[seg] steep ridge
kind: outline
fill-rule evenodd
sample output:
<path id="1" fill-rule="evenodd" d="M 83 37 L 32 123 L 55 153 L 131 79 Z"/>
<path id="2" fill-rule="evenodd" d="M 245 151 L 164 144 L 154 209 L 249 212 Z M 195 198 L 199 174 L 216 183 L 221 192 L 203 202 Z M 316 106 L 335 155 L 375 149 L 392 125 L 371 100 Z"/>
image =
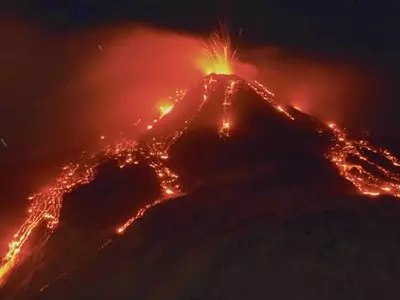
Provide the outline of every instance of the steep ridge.
<path id="1" fill-rule="evenodd" d="M 117 225 L 116 233 L 121 235 L 150 209 L 172 199 L 188 199 L 204 190 L 208 191 L 207 197 L 214 197 L 225 190 L 245 197 L 260 189 L 265 197 L 266 187 L 275 198 L 275 202 L 256 201 L 253 207 L 263 208 L 269 213 L 276 213 L 280 216 L 301 206 L 318 207 L 313 203 L 304 200 L 309 193 L 328 198 L 340 194 L 353 194 L 357 191 L 368 196 L 388 195 L 392 197 L 400 197 L 400 161 L 386 149 L 375 147 L 364 139 L 349 135 L 335 124 L 322 122 L 290 106 L 284 106 L 277 102 L 273 93 L 257 81 L 249 82 L 230 74 L 211 74 L 205 77 L 195 86 L 187 91 L 178 90 L 171 98 L 172 105 L 150 124 L 138 123 L 145 134 L 137 141 L 124 140 L 115 144 L 108 145 L 98 154 L 85 154 L 80 161 L 64 166 L 61 174 L 53 183 L 31 196 L 28 217 L 14 236 L 0 266 L 0 284 L 9 279 L 8 288 L 16 290 L 32 287 L 38 288 L 66 266 L 63 266 L 49 276 L 46 261 L 52 244 L 63 243 L 62 233 L 70 226 L 77 228 L 80 233 L 84 231 L 91 239 L 79 238 L 72 248 L 91 254 L 94 248 L 108 246 L 116 237 L 108 230 L 114 219 Z M 118 177 L 117 169 L 125 169 L 123 174 L 110 195 L 101 190 Z M 131 179 L 132 188 L 118 194 L 125 176 Z M 79 265 L 85 256 L 80 251 L 70 264 Z M 98 205 L 98 199 L 109 199 L 106 205 Z M 43 279 L 32 283 L 38 272 Z M 282 196 L 282 185 L 290 192 Z M 115 204 L 115 210 L 110 208 L 110 200 Z M 58 258 L 56 252 L 50 265 Z M 82 202 L 89 197 L 91 204 Z M 103 231 L 94 237 L 96 230 Z"/>

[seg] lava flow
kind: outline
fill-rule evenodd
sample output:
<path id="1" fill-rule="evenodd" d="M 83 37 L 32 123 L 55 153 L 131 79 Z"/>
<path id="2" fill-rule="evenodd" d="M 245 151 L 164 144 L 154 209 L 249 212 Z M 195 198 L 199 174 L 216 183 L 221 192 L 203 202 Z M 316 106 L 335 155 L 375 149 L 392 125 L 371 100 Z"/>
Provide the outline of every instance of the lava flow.
<path id="1" fill-rule="evenodd" d="M 240 87 L 246 87 L 258 95 L 279 113 L 290 121 L 296 122 L 295 114 L 289 112 L 296 109 L 289 109 L 277 103 L 274 94 L 257 81 L 250 82 L 233 75 L 232 63 L 236 58 L 235 51 L 231 50 L 229 36 L 213 35 L 206 45 L 205 51 L 207 59 L 202 64 L 206 76 L 203 80 L 203 92 L 199 97 L 200 103 L 195 112 L 187 117 L 183 125 L 170 136 L 152 139 L 144 145 L 131 141 L 125 140 L 113 146 L 108 146 L 100 154 L 84 157 L 79 163 L 72 163 L 64 167 L 59 177 L 51 184 L 29 198 L 30 202 L 27 218 L 18 230 L 9 244 L 9 248 L 0 265 L 0 284 L 4 282 L 7 276 L 16 265 L 22 260 L 21 253 L 32 233 L 39 225 L 45 224 L 47 229 L 40 245 L 42 248 L 58 226 L 59 220 L 64 195 L 81 185 L 90 183 L 94 178 L 98 166 L 107 160 L 117 160 L 121 168 L 128 165 L 136 164 L 142 161 L 150 166 L 159 178 L 162 194 L 159 199 L 139 209 L 137 213 L 123 224 L 117 227 L 116 232 L 122 234 L 134 222 L 143 216 L 147 210 L 165 201 L 183 194 L 178 175 L 168 167 L 168 150 L 184 133 L 209 99 L 211 94 L 219 85 L 224 84 L 225 92 L 222 104 L 222 118 L 217 129 L 221 137 L 229 138 L 231 130 L 235 127 L 230 111 L 235 94 Z M 339 169 L 339 174 L 352 183 L 360 193 L 374 196 L 386 194 L 400 198 L 400 160 L 393 156 L 388 150 L 377 148 L 362 139 L 349 138 L 347 134 L 335 124 L 327 123 L 324 130 L 332 136 L 332 146 L 325 156 Z M 151 130 L 160 123 L 161 119 L 174 110 L 175 103 L 183 99 L 186 94 L 186 90 L 177 90 L 175 94 L 164 102 L 160 108 L 160 116 L 144 127 L 145 131 Z M 367 153 L 372 153 L 389 162 L 394 170 L 389 170 L 370 159 Z M 376 171 L 368 170 L 372 168 Z"/>
<path id="2" fill-rule="evenodd" d="M 335 138 L 335 142 L 327 156 L 337 167 L 341 175 L 351 182 L 362 194 L 373 196 L 378 196 L 382 194 L 388 194 L 400 198 L 400 174 L 387 169 L 375 162 L 371 160 L 367 157 L 367 153 L 372 153 L 384 159 L 395 169 L 400 170 L 400 160 L 393 155 L 386 149 L 376 148 L 367 141 L 363 139 L 349 139 L 344 131 L 331 122 L 328 126 L 334 134 Z M 351 158 L 358 160 L 359 163 L 350 162 Z M 374 170 L 376 175 L 367 170 L 367 168 Z"/>
<path id="3" fill-rule="evenodd" d="M 139 163 L 140 158 L 144 159 L 148 164 L 155 171 L 158 176 L 162 190 L 165 195 L 160 199 L 151 204 L 141 208 L 135 218 L 130 219 L 122 226 L 118 228 L 117 232 L 121 233 L 135 220 L 144 213 L 146 209 L 176 195 L 181 191 L 177 182 L 178 178 L 163 162 L 167 157 L 163 143 L 155 141 L 146 147 L 139 146 L 135 141 L 123 140 L 115 145 L 106 147 L 102 152 L 96 155 L 88 156 L 83 157 L 81 161 L 77 163 L 71 163 L 63 167 L 61 173 L 52 184 L 28 198 L 30 202 L 28 211 L 28 215 L 25 221 L 14 235 L 12 240 L 9 244 L 9 248 L 0 265 L 0 286 L 4 283 L 6 278 L 18 261 L 23 247 L 26 243 L 34 230 L 41 224 L 45 224 L 47 229 L 44 236 L 41 240 L 41 244 L 37 246 L 39 249 L 44 246 L 58 225 L 64 195 L 70 192 L 79 186 L 90 183 L 94 179 L 97 167 L 108 160 L 116 160 L 121 168 L 130 165 Z M 179 101 L 185 95 L 185 91 L 181 90 L 177 90 L 174 96 L 167 99 L 171 101 L 168 111 L 160 108 L 162 112 L 160 117 L 153 120 L 152 124 L 156 123 L 172 110 L 173 104 Z M 151 129 L 153 125 L 147 125 L 147 130 Z M 101 135 L 100 140 L 106 138 Z"/>

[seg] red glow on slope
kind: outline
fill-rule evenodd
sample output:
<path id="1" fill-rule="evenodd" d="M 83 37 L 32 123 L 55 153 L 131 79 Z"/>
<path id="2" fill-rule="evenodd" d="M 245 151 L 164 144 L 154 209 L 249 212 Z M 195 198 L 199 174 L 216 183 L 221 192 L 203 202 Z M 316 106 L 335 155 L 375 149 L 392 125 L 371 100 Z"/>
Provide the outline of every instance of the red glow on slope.
<path id="1" fill-rule="evenodd" d="M 172 139 L 168 142 L 155 138 L 150 142 L 144 145 L 138 145 L 135 141 L 123 140 L 114 145 L 108 145 L 98 154 L 85 157 L 81 161 L 64 166 L 61 173 L 52 183 L 35 194 L 29 197 L 30 204 L 28 213 L 25 221 L 16 232 L 0 265 L 0 284 L 5 282 L 6 278 L 20 260 L 20 253 L 34 230 L 41 224 L 45 224 L 47 229 L 39 247 L 43 247 L 52 234 L 57 228 L 64 195 L 79 186 L 90 183 L 95 176 L 96 168 L 106 160 L 115 159 L 119 162 L 120 169 L 139 162 L 139 157 L 153 169 L 158 178 L 162 193 L 158 199 L 142 207 L 129 219 L 123 224 L 116 228 L 116 234 L 123 234 L 129 226 L 139 219 L 150 209 L 159 204 L 182 195 L 183 191 L 177 174 L 168 167 L 168 151 L 171 145 L 176 142 L 189 127 L 196 116 L 202 109 L 204 104 L 210 99 L 210 95 L 220 82 L 218 75 L 211 75 L 203 78 L 203 93 L 198 97 L 202 100 L 194 114 L 188 116 L 183 126 L 175 132 Z M 327 156 L 338 169 L 340 174 L 354 185 L 362 194 L 374 196 L 382 194 L 387 194 L 400 198 L 400 175 L 385 168 L 369 160 L 361 151 L 367 150 L 381 156 L 390 162 L 396 168 L 400 167 L 400 161 L 386 150 L 377 148 L 371 145 L 365 140 L 349 138 L 344 131 L 333 124 L 328 124 L 325 129 L 333 135 L 333 146 Z M 295 121 L 294 115 L 287 106 L 277 102 L 273 93 L 260 83 L 256 81 L 247 81 L 231 75 L 226 82 L 224 98 L 222 102 L 222 118 L 217 129 L 222 138 L 229 138 L 231 130 L 235 128 L 230 109 L 239 85 L 246 86 L 256 93 L 280 114 L 289 121 Z M 232 74 L 232 62 L 234 58 L 234 53 L 230 48 L 229 40 L 223 39 L 219 36 L 213 36 L 209 44 L 208 53 L 209 60 L 203 65 L 205 73 Z M 177 90 L 174 95 L 167 99 L 167 105 L 160 106 L 160 116 L 147 123 L 138 124 L 144 131 L 150 130 L 159 125 L 162 118 L 173 110 L 174 104 L 184 98 L 186 91 L 182 90 Z M 369 172 L 360 164 L 349 163 L 349 156 L 355 156 L 361 161 L 372 166 L 384 175 L 383 179 Z M 130 77 L 122 72 L 118 79 Z M 110 72 L 117 71 L 110 65 Z M 104 135 L 99 139 L 105 139 Z M 144 87 L 151 90 L 149 86 Z"/>

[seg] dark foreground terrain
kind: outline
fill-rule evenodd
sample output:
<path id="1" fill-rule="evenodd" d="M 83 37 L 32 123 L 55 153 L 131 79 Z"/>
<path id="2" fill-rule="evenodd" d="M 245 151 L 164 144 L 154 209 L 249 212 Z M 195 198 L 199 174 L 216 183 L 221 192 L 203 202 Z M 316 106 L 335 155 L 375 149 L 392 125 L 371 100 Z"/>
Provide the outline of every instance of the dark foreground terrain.
<path id="1" fill-rule="evenodd" d="M 157 206 L 150 210 L 121 236 L 117 237 L 113 232 L 116 226 L 134 214 L 143 205 L 157 199 L 159 191 L 157 179 L 150 167 L 140 164 L 121 170 L 111 162 L 102 165 L 94 181 L 86 186 L 82 186 L 65 196 L 59 227 L 43 249 L 32 254 L 9 279 L 7 286 L 0 291 L 0 298 L 17 300 L 124 299 L 157 299 L 161 300 L 196 299 L 352 299 L 399 299 L 400 259 L 400 205 L 398 200 L 387 197 L 371 198 L 359 196 L 352 185 L 338 174 L 337 169 L 324 157 L 331 143 L 330 134 L 320 135 L 316 129 L 320 124 L 312 118 L 297 111 L 296 122 L 289 121 L 254 94 L 242 89 L 232 109 L 236 126 L 229 140 L 220 139 L 215 124 L 219 124 L 222 89 L 217 90 L 192 124 L 170 149 L 169 166 L 180 175 L 186 194 Z M 167 116 L 173 121 L 179 120 L 173 113 Z M 112 241 L 101 248 L 111 236 Z"/>
<path id="2" fill-rule="evenodd" d="M 175 199 L 152 210 L 141 220 L 133 225 L 126 233 L 101 251 L 96 251 L 77 268 L 45 288 L 41 292 L 37 292 L 46 277 L 42 272 L 17 299 L 209 299 L 398 299 L 400 292 L 398 281 L 400 277 L 400 226 L 398 221 L 400 206 L 391 199 L 368 199 L 355 196 L 329 196 L 317 188 L 307 190 L 276 185 L 258 185 L 255 181 L 239 184 L 235 182 L 218 182 L 199 189 L 190 196 Z M 79 253 L 67 252 L 60 260 L 70 259 Z M 221 183 L 225 188 L 221 190 Z"/>

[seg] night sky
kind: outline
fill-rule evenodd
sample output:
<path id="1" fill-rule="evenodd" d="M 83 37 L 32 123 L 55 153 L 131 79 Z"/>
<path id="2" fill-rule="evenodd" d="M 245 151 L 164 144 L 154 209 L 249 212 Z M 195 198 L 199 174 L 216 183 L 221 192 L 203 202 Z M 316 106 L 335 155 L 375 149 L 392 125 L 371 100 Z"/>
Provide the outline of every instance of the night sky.
<path id="1" fill-rule="evenodd" d="M 399 5 L 394 1 L 316 1 L 308 0 L 299 2 L 294 0 L 276 1 L 206 1 L 191 2 L 175 1 L 167 3 L 160 1 L 105 1 L 21 1 L 3 2 L 4 12 L 43 25 L 56 31 L 71 30 L 79 30 L 85 27 L 92 27 L 124 21 L 146 21 L 169 27 L 194 31 L 207 32 L 211 29 L 222 19 L 227 18 L 232 32 L 244 26 L 244 44 L 255 45 L 270 43 L 317 50 L 322 49 L 333 52 L 340 50 L 364 57 L 372 56 L 381 57 L 396 53 L 399 45 L 395 35 L 398 22 Z"/>

